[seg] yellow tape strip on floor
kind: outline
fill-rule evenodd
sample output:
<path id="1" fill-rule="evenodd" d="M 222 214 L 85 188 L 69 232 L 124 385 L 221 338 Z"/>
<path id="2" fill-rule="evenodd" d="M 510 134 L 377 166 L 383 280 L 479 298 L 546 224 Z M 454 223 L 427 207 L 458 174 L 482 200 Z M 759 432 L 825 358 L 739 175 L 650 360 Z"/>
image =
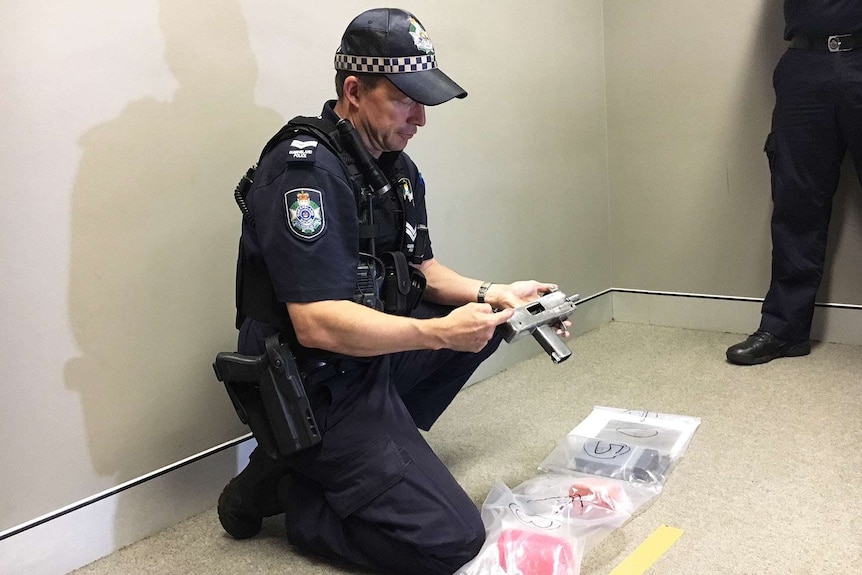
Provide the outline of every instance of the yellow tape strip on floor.
<path id="1" fill-rule="evenodd" d="M 624 559 L 609 575 L 643 575 L 676 541 L 683 534 L 683 530 L 665 525 L 661 525 L 630 555 Z"/>

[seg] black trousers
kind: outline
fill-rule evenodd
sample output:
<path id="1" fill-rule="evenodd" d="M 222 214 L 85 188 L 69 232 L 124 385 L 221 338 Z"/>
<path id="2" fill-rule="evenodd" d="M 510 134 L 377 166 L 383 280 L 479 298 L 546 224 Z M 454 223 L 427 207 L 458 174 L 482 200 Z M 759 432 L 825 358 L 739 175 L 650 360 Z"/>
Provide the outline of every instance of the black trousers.
<path id="1" fill-rule="evenodd" d="M 823 275 L 832 202 L 838 184 L 841 164 L 849 148 L 857 173 L 862 180 L 862 49 L 850 52 L 835 53 L 789 49 L 777 65 L 773 77 L 776 99 L 771 131 L 766 144 L 772 177 L 773 212 L 771 225 L 772 241 L 772 279 L 762 309 L 761 329 L 784 339 L 796 342 L 809 339 L 816 295 Z"/>
<path id="2" fill-rule="evenodd" d="M 303 551 L 393 573 L 422 574 L 451 574 L 477 554 L 484 541 L 485 532 L 479 511 L 416 428 L 428 430 L 454 398 L 481 362 L 494 352 L 502 340 L 496 335 L 482 352 L 472 354 L 448 350 L 404 352 L 376 358 L 366 366 L 314 384 L 307 390 L 323 439 L 320 445 L 281 460 L 290 471 L 281 484 L 288 541 Z M 247 329 L 241 332 L 240 351 L 255 354 L 260 336 Z M 413 315 L 417 317 L 438 317 L 447 314 L 450 308 L 422 303 Z"/>

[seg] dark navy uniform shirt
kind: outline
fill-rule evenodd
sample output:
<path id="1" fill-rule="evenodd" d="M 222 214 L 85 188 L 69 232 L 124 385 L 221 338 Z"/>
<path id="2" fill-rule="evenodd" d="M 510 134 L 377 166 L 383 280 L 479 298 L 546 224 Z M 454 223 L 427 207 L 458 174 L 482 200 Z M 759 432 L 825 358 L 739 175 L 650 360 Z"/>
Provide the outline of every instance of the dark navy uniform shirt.
<path id="1" fill-rule="evenodd" d="M 784 38 L 789 41 L 794 35 L 801 34 L 812 36 L 824 36 L 854 33 L 862 31 L 862 0 L 784 0 L 784 10 L 786 25 Z"/>
<path id="2" fill-rule="evenodd" d="M 256 226 L 244 223 L 242 240 L 245 257 L 264 263 L 279 303 L 328 300 L 352 300 L 355 290 L 360 250 L 367 251 L 360 239 L 357 200 L 345 166 L 328 148 L 313 137 L 304 135 L 281 142 L 261 160 L 246 201 Z M 376 241 L 376 252 L 402 250 L 410 261 L 413 255 L 414 242 L 419 225 L 427 226 L 424 182 L 416 166 L 404 152 L 384 153 L 377 162 L 392 185 L 392 190 L 384 197 L 375 199 L 374 221 L 380 226 L 381 234 Z M 339 119 L 333 110 L 334 100 L 324 104 L 322 117 L 334 124 Z M 430 240 L 421 260 L 431 259 Z"/>

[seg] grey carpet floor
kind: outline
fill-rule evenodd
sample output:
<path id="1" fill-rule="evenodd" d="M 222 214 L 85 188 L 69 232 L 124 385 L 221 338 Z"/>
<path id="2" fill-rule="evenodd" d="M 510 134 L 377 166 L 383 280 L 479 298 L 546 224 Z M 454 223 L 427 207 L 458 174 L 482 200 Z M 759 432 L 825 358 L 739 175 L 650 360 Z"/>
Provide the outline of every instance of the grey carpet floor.
<path id="1" fill-rule="evenodd" d="M 702 422 L 686 454 L 672 472 L 660 497 L 583 558 L 581 575 L 607 575 L 661 524 L 683 529 L 683 535 L 647 573 L 667 575 L 725 574 L 862 575 L 862 347 L 816 343 L 809 357 L 780 359 L 761 366 L 741 367 L 726 363 L 723 350 L 740 339 L 738 335 L 613 322 L 570 341 L 573 357 L 556 366 L 543 353 L 464 390 L 426 437 L 479 507 L 497 480 L 513 487 L 537 474 L 536 468 L 559 440 L 598 405 L 701 417 Z M 285 541 L 279 518 L 268 518 L 261 534 L 252 540 L 234 541 L 222 532 L 214 508 L 74 572 L 78 575 L 131 574 L 292 574 L 315 575 L 365 572 L 296 553 Z"/>

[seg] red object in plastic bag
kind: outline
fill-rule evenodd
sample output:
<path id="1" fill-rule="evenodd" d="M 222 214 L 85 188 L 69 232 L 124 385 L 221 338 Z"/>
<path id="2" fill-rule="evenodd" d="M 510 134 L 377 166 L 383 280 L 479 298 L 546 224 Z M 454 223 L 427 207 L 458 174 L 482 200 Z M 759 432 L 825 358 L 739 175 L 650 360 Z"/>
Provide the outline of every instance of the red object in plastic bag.
<path id="1" fill-rule="evenodd" d="M 574 483 L 569 490 L 569 496 L 572 500 L 573 511 L 576 515 L 589 516 L 597 514 L 601 516 L 615 511 L 623 496 L 622 490 L 618 485 L 609 483 L 605 486 L 600 483 L 591 485 L 584 483 Z"/>
<path id="2" fill-rule="evenodd" d="M 573 572 L 577 567 L 573 551 L 566 540 L 554 536 L 515 529 L 509 529 L 501 532 L 497 542 L 500 565 L 506 573 L 520 573 L 524 575 L 566 575 Z"/>

